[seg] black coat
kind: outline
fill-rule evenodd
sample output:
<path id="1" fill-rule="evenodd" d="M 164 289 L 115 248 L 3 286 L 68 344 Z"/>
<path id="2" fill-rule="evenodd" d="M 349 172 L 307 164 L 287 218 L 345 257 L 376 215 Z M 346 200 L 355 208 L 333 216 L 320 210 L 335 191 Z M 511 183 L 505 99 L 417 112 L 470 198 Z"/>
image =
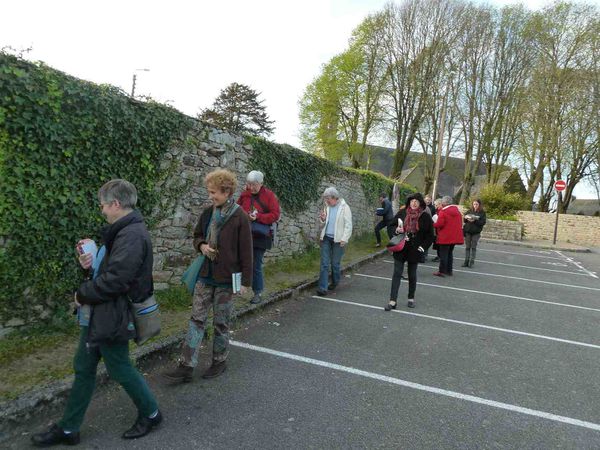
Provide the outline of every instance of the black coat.
<path id="1" fill-rule="evenodd" d="M 421 262 L 424 253 L 417 250 L 420 245 L 425 251 L 430 247 L 434 240 L 433 227 L 433 222 L 431 216 L 423 210 L 418 219 L 418 232 L 412 236 L 408 236 L 409 240 L 406 243 L 402 251 L 393 253 L 393 257 L 398 260 L 403 260 L 412 263 L 416 263 Z M 398 212 L 394 218 L 396 224 L 399 217 L 405 223 L 406 213 L 406 209 L 403 209 Z"/>
<path id="2" fill-rule="evenodd" d="M 476 212 L 472 209 L 469 209 L 465 215 L 471 214 L 479 216 L 479 218 L 473 222 L 469 222 L 466 218 L 463 218 L 464 223 L 463 228 L 463 233 L 474 234 L 481 234 L 483 227 L 486 223 L 486 212 L 482 209 Z"/>
<path id="3" fill-rule="evenodd" d="M 107 344 L 124 343 L 136 336 L 128 301 L 139 302 L 146 300 L 153 292 L 152 266 L 153 262 L 152 243 L 140 212 L 135 210 L 105 228 L 102 233 L 106 252 L 95 279 L 82 283 L 77 292 L 78 302 L 92 306 L 88 335 L 88 344 Z"/>
<path id="4" fill-rule="evenodd" d="M 382 222 L 383 222 L 387 225 L 388 225 L 392 224 L 394 216 L 393 211 L 392 205 L 389 199 L 388 198 L 384 198 L 384 199 L 381 203 L 381 208 L 383 208 L 383 210 L 380 215 L 382 216 Z"/>

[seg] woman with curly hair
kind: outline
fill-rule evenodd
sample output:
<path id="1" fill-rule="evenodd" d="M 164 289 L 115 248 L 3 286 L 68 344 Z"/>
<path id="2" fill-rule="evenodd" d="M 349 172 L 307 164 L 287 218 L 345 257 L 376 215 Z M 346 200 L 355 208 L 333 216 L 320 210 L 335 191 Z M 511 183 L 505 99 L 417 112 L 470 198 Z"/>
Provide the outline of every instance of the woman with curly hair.
<path id="1" fill-rule="evenodd" d="M 212 364 L 202 378 L 213 378 L 222 374 L 226 367 L 226 361 L 229 351 L 229 327 L 233 304 L 232 274 L 241 272 L 241 294 L 245 293 L 252 283 L 252 238 L 250 224 L 247 214 L 232 199 L 237 186 L 237 180 L 233 173 L 224 169 L 218 169 L 205 176 L 205 183 L 212 205 L 203 211 L 195 228 L 193 244 L 194 248 L 205 256 L 194 292 L 191 318 L 181 357 L 176 368 L 162 374 L 170 382 L 191 382 L 193 372 L 198 363 L 198 356 L 200 345 L 204 336 L 209 307 L 213 306 L 213 327 L 214 331 Z"/>

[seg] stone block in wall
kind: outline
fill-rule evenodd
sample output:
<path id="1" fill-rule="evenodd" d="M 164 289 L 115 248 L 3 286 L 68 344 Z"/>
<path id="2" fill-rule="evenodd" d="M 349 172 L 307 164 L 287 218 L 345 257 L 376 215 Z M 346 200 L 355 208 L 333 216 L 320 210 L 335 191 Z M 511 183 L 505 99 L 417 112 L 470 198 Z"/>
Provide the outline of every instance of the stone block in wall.
<path id="1" fill-rule="evenodd" d="M 192 255 L 171 254 L 171 255 L 166 256 L 165 261 L 165 267 L 170 267 L 168 268 L 177 267 L 188 266 L 193 258 Z"/>
<path id="2" fill-rule="evenodd" d="M 153 273 L 153 277 L 155 282 L 167 282 L 171 279 L 173 275 L 173 271 L 154 271 Z"/>

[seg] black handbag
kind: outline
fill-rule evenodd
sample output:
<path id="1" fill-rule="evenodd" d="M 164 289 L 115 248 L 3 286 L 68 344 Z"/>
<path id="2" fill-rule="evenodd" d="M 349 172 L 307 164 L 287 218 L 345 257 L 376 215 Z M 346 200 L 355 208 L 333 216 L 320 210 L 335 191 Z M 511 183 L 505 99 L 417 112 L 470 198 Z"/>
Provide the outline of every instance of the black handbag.
<path id="1" fill-rule="evenodd" d="M 252 222 L 251 223 L 251 229 L 253 234 L 266 237 L 270 235 L 271 230 L 271 226 L 254 221 Z"/>

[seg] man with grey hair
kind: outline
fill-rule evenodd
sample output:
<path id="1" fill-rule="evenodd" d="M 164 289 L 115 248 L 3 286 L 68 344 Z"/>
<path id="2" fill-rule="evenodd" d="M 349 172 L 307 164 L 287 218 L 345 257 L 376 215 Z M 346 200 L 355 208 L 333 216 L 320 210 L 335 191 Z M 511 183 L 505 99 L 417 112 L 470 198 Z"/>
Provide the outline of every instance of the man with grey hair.
<path id="1" fill-rule="evenodd" d="M 334 290 L 340 281 L 341 275 L 341 260 L 345 250 L 345 247 L 351 236 L 352 232 L 352 216 L 350 208 L 346 202 L 340 196 L 335 187 L 328 187 L 323 194 L 323 198 L 325 203 L 325 207 L 318 216 L 323 227 L 320 234 L 321 248 L 321 259 L 319 283 L 317 293 L 319 295 L 326 295 L 328 290 Z M 328 285 L 329 271 L 331 266 L 331 284 Z"/>
<path id="2" fill-rule="evenodd" d="M 75 377 L 62 420 L 47 431 L 32 435 L 33 445 L 45 447 L 59 444 L 76 445 L 80 442 L 79 430 L 94 390 L 98 362 L 103 359 L 108 373 L 111 378 L 121 384 L 138 409 L 137 419 L 133 426 L 121 436 L 126 439 L 138 438 L 147 434 L 163 420 L 155 399 L 142 375 L 130 363 L 128 340 L 135 338 L 135 330 L 129 308 L 129 302 L 142 302 L 153 294 L 153 284 L 152 273 L 153 257 L 151 240 L 140 212 L 134 208 L 137 202 L 137 192 L 134 185 L 125 180 L 118 179 L 107 182 L 98 191 L 99 207 L 109 225 L 102 230 L 104 246 L 95 258 L 91 253 L 82 253 L 81 240 L 77 247 L 80 265 L 91 272 L 90 278 L 81 284 L 74 297 L 75 305 L 81 309 L 85 307 L 90 308 L 90 314 L 78 314 L 81 328 L 79 346 L 74 358 Z"/>
<path id="3" fill-rule="evenodd" d="M 439 250 L 439 269 L 433 275 L 441 277 L 453 275 L 453 252 L 455 245 L 462 245 L 464 241 L 462 229 L 462 215 L 457 206 L 453 204 L 453 198 L 445 195 L 442 199 L 441 208 L 437 213 L 437 220 L 433 223 L 437 233 L 437 243 Z"/>
<path id="4" fill-rule="evenodd" d="M 246 180 L 246 188 L 240 196 L 237 202 L 248 215 L 251 222 L 253 246 L 253 274 L 252 287 L 254 295 L 250 303 L 255 304 L 262 302 L 262 293 L 264 289 L 263 260 L 265 252 L 272 247 L 273 239 L 273 225 L 280 219 L 280 206 L 276 195 L 270 190 L 263 185 L 264 179 L 264 174 L 256 169 L 248 173 Z"/>

